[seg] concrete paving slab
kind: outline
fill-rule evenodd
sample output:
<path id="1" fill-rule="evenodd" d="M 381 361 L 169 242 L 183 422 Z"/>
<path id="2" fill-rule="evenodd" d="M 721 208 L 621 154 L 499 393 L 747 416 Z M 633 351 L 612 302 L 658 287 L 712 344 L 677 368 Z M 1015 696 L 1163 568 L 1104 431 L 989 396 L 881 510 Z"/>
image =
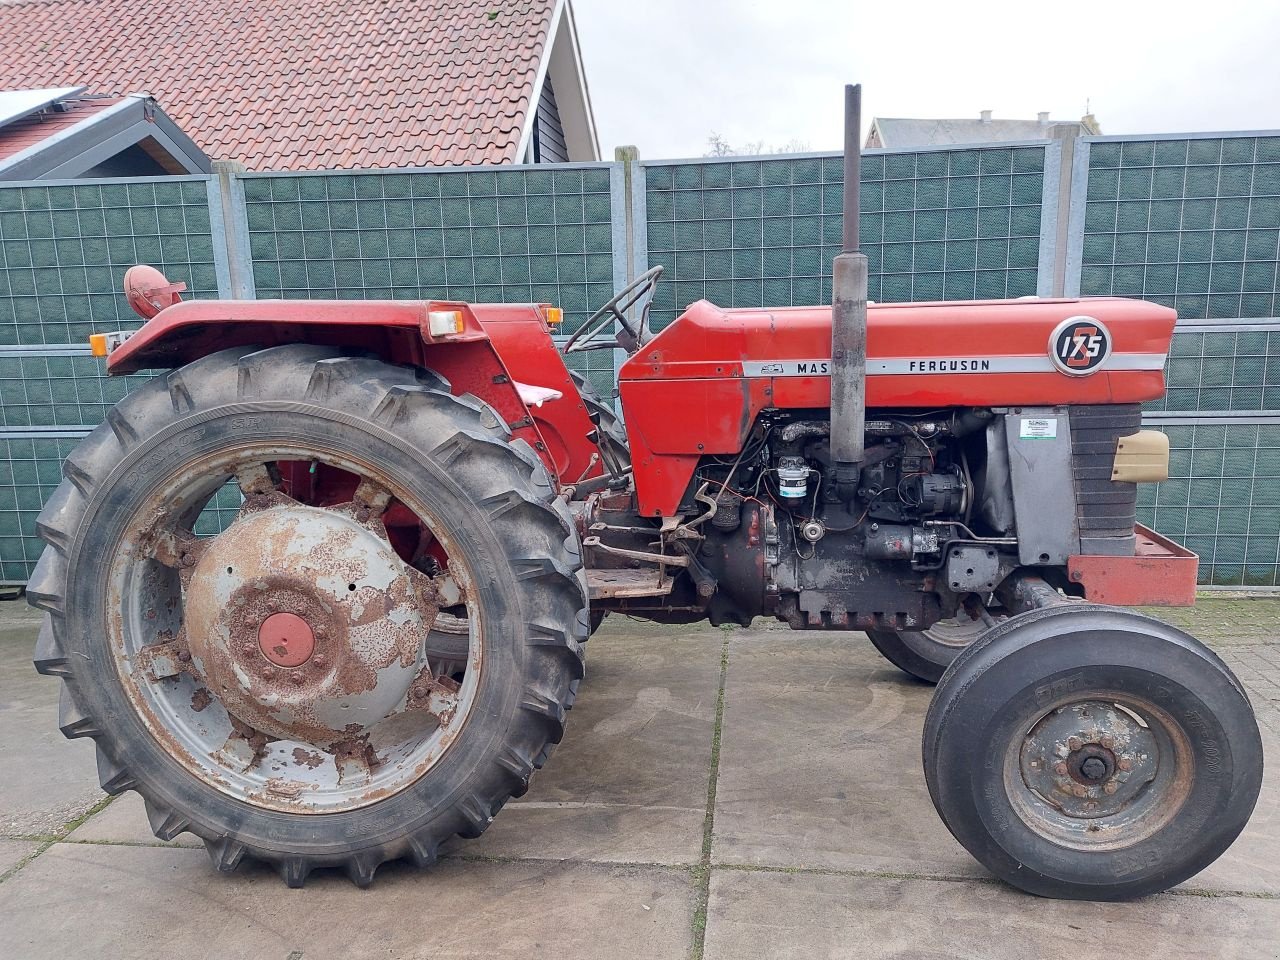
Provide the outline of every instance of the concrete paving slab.
<path id="1" fill-rule="evenodd" d="M 886 664 L 861 635 L 789 638 L 785 633 L 741 634 L 731 641 L 712 862 L 846 870 L 870 870 L 957 877 L 989 876 L 950 835 L 933 809 L 920 765 L 920 737 L 932 687 L 914 682 Z M 1190 889 L 1280 894 L 1280 763 L 1269 766 L 1259 804 L 1245 832 L 1220 860 L 1184 885 Z M 1262 725 L 1267 756 L 1280 758 L 1280 738 Z M 783 676 L 776 670 L 779 661 L 788 664 Z"/>
<path id="2" fill-rule="evenodd" d="M 694 894 L 688 873 L 657 868 L 612 867 L 535 862 L 443 862 L 428 873 L 383 868 L 371 889 L 361 891 L 339 876 L 319 876 L 299 891 L 286 889 L 275 874 L 258 867 L 226 877 L 215 874 L 203 853 L 188 850 L 58 843 L 0 887 L 0 957 L 115 957 L 148 958 L 303 957 L 384 958 L 516 957 L 609 958 L 685 958 L 690 953 Z"/>
<path id="3" fill-rule="evenodd" d="M 129 792 L 116 797 L 103 809 L 96 813 L 68 835 L 68 840 L 74 842 L 118 843 L 187 847 L 204 850 L 202 842 L 192 834 L 183 834 L 171 842 L 164 842 L 155 837 L 149 826 L 142 797 L 136 793 Z"/>
<path id="4" fill-rule="evenodd" d="M 97 781 L 94 748 L 88 740 L 67 741 L 57 728 L 58 679 L 36 675 L 31 662 L 39 621 L 11 610 L 0 621 L 0 754 L 6 774 L 0 778 L 0 835 L 56 833 L 68 822 L 82 815 L 103 796 Z"/>
<path id="5" fill-rule="evenodd" d="M 974 876 L 985 874 L 940 822 L 928 796 L 921 769 L 920 737 L 932 687 L 913 680 L 883 660 L 863 634 L 809 633 L 752 630 L 731 634 L 714 831 L 713 863 Z"/>
<path id="6" fill-rule="evenodd" d="M 22 860 L 36 851 L 40 847 L 40 842 L 22 840 L 0 839 L 0 875 L 4 874 L 19 864 Z"/>
<path id="7" fill-rule="evenodd" d="M 450 841 L 447 852 L 552 859 L 571 857 L 611 862 L 696 863 L 700 854 L 723 639 L 720 631 L 652 627 L 614 618 L 588 642 L 588 673 L 568 721 L 567 734 L 544 769 L 535 775 L 527 796 L 508 804 L 483 837 L 474 842 Z"/>
<path id="8" fill-rule="evenodd" d="M 1274 960 L 1280 940 L 1280 901 L 1268 899 L 1163 895 L 1128 904 L 1100 904 L 1036 899 L 998 884 L 967 881 L 938 881 L 717 870 L 711 882 L 705 956 L 709 960 L 752 958 L 830 958 L 944 960 L 961 957 L 1007 960 L 1063 956 L 1122 956 L 1127 960 L 1203 960 L 1208 957 L 1236 960 Z"/>

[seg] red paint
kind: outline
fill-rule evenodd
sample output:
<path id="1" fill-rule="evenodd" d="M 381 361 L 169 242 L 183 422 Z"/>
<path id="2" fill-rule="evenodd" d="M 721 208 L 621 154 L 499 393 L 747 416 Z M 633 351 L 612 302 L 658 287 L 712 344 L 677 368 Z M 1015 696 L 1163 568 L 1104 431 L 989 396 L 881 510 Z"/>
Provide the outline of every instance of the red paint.
<path id="1" fill-rule="evenodd" d="M 1068 558 L 1068 574 L 1071 580 L 1084 588 L 1086 598 L 1093 602 L 1124 606 L 1147 605 L 1176 606 L 1192 606 L 1195 601 L 1198 567 L 1197 555 L 1173 541 L 1139 524 L 1135 528 L 1137 544 L 1134 556 L 1077 555 Z"/>
<path id="2" fill-rule="evenodd" d="M 593 428 L 538 306 L 399 301 L 189 301 L 166 308 L 109 357 L 110 373 L 180 365 L 218 349 L 244 344 L 323 343 L 373 352 L 391 362 L 427 367 L 448 378 L 456 395 L 471 393 L 489 403 L 517 437 L 528 441 L 560 483 L 573 483 L 601 472 L 590 458 L 599 449 L 586 438 Z M 1164 395 L 1162 369 L 1119 369 L 1126 354 L 1163 363 L 1177 315 L 1170 309 L 1134 300 L 1099 298 L 1082 300 L 1042 300 L 872 305 L 868 321 L 868 369 L 880 361 L 967 357 L 1045 366 L 1034 372 L 893 372 L 867 376 L 868 408 L 935 408 L 1143 402 Z M 825 411 L 831 402 L 828 376 L 751 376 L 747 364 L 794 360 L 827 360 L 830 354 L 830 307 L 723 310 L 700 300 L 622 366 L 619 385 L 627 421 L 639 508 L 646 516 L 674 515 L 702 455 L 738 453 L 759 415 L 768 408 Z M 1098 319 L 1111 331 L 1113 356 L 1096 373 L 1070 377 L 1051 366 L 1049 338 L 1057 324 L 1075 315 Z M 460 334 L 436 341 L 426 329 L 427 312 L 434 309 L 462 310 L 465 330 Z M 532 409 L 520 398 L 516 382 L 559 390 L 563 396 Z"/>
<path id="3" fill-rule="evenodd" d="M 263 656 L 273 664 L 283 667 L 296 667 L 306 662 L 313 654 L 315 645 L 314 634 L 309 624 L 301 616 L 288 612 L 277 612 L 267 617 L 259 627 L 259 646 Z"/>
<path id="4" fill-rule="evenodd" d="M 441 301 L 199 301 L 184 301 L 161 311 L 108 357 L 108 372 L 113 375 L 180 366 L 217 350 L 246 345 L 265 347 L 294 342 L 325 344 L 374 353 L 390 362 L 430 368 L 448 380 L 455 395 L 473 394 L 489 403 L 518 439 L 524 439 L 556 477 L 571 483 L 581 478 L 597 447 L 586 438 L 592 427 L 538 307 L 530 305 L 472 305 Z M 427 318 L 432 310 L 459 310 L 464 316 L 464 332 L 437 339 L 428 333 Z M 518 381 L 562 391 L 564 396 L 532 410 L 521 400 L 514 382 Z M 501 356 L 495 348 L 495 340 L 505 346 Z M 540 426 L 547 425 L 550 436 L 544 438 Z"/>
<path id="5" fill-rule="evenodd" d="M 622 366 L 619 387 L 629 430 L 640 510 L 649 516 L 673 515 L 688 485 L 699 454 L 739 452 L 758 414 L 768 408 L 825 410 L 831 405 L 828 376 L 745 377 L 744 362 L 819 360 L 830 358 L 830 307 L 725 310 L 700 300 Z M 1121 354 L 1166 355 L 1176 319 L 1174 310 L 1136 300 L 1099 298 L 1083 300 L 1026 300 L 871 305 L 868 312 L 868 361 L 925 358 L 1019 358 L 1047 366 L 1042 373 L 918 373 L 869 375 L 866 387 L 868 407 L 929 409 L 962 406 L 998 406 L 1142 402 L 1164 395 L 1163 370 L 1111 370 L 1106 363 L 1097 373 L 1073 377 L 1052 369 L 1048 341 L 1056 325 L 1079 314 L 1101 320 L 1112 333 L 1113 361 Z"/>

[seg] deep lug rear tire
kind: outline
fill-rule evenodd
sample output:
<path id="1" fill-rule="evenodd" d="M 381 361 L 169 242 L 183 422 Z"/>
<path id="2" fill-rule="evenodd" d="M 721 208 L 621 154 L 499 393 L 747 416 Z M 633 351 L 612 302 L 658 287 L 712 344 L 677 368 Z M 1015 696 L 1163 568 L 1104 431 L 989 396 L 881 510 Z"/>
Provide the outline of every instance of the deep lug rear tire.
<path id="1" fill-rule="evenodd" d="M 936 808 L 953 835 L 996 876 L 1035 895 L 1067 899 L 1125 900 L 1158 892 L 1190 878 L 1220 856 L 1242 831 L 1256 803 L 1262 779 L 1262 747 L 1253 711 L 1240 685 L 1217 656 L 1177 628 L 1128 611 L 1093 605 L 1075 604 L 1022 614 L 992 628 L 962 654 L 942 678 L 927 714 L 923 742 L 925 777 Z"/>
<path id="2" fill-rule="evenodd" d="M 879 630 L 866 631 L 878 651 L 890 662 L 906 673 L 926 683 L 937 684 L 945 671 L 961 652 L 988 628 L 980 621 L 973 620 L 963 617 L 940 622 L 923 631 L 903 632 Z"/>
<path id="3" fill-rule="evenodd" d="M 166 841 L 185 831 L 202 837 L 217 868 L 227 872 L 247 857 L 269 862 L 295 887 L 316 867 L 339 867 L 360 885 L 369 883 L 381 862 L 405 857 L 424 867 L 434 861 L 439 844 L 453 835 L 479 836 L 508 798 L 522 793 L 563 732 L 566 707 L 582 674 L 588 615 L 580 549 L 568 511 L 556 500 L 548 474 L 530 447 L 512 438 L 491 409 L 473 397 L 453 397 L 439 376 L 317 347 L 291 345 L 258 351 L 243 347 L 214 354 L 156 379 L 128 396 L 67 459 L 63 482 L 40 515 L 39 528 L 48 545 L 28 586 L 29 601 L 46 613 L 35 656 L 37 670 L 63 678 L 59 725 L 68 737 L 90 736 L 96 743 L 101 786 L 112 795 L 132 788 L 143 796 L 154 833 Z M 419 778 L 321 814 L 260 805 L 193 773 L 172 736 L 158 735 L 127 687 L 136 670 L 111 640 L 123 615 L 109 600 L 111 559 L 135 548 L 122 542 L 132 518 L 175 470 L 238 445 L 266 441 L 336 451 L 393 478 L 397 496 L 449 521 L 455 560 L 469 570 L 483 629 L 484 668 L 476 671 L 473 710 Z"/>

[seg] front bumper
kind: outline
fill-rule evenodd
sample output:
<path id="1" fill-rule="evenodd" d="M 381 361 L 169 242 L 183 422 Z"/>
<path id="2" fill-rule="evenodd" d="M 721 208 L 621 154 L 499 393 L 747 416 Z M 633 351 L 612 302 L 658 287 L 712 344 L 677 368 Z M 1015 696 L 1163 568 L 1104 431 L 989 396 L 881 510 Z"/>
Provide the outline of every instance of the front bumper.
<path id="1" fill-rule="evenodd" d="M 1075 555 L 1068 557 L 1068 574 L 1071 582 L 1082 586 L 1086 598 L 1093 602 L 1122 606 L 1148 605 L 1165 606 L 1189 606 L 1194 604 L 1197 584 L 1198 556 L 1186 548 L 1140 524 L 1135 524 L 1136 547 L 1134 556 Z"/>

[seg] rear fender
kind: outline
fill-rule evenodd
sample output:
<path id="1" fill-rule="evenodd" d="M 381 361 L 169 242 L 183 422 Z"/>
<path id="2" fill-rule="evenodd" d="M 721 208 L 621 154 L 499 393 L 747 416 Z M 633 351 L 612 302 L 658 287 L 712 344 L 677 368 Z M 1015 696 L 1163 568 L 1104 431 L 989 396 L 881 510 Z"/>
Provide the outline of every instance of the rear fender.
<path id="1" fill-rule="evenodd" d="M 178 303 L 160 311 L 108 356 L 108 374 L 117 375 L 182 366 L 208 354 L 231 347 L 251 345 L 267 347 L 296 342 L 327 345 L 371 353 L 391 363 L 412 365 L 432 369 L 448 380 L 455 395 L 473 394 L 491 405 L 511 430 L 513 437 L 527 441 L 558 480 L 561 476 L 527 404 L 522 400 L 511 375 L 485 329 L 468 304 L 442 301 L 229 301 L 195 300 Z M 463 316 L 463 331 L 442 337 L 431 335 L 428 322 L 430 311 L 459 311 Z"/>

